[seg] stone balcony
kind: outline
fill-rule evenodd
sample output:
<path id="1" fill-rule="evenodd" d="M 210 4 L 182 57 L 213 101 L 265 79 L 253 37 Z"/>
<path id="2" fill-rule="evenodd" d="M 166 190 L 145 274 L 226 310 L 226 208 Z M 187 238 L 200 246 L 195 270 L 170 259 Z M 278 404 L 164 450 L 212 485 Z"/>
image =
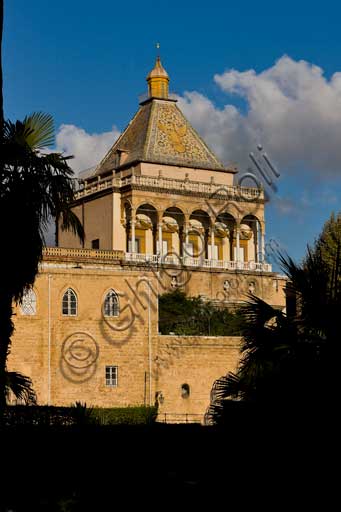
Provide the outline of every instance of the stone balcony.
<path id="1" fill-rule="evenodd" d="M 133 175 L 125 178 L 120 178 L 112 176 L 103 178 L 99 177 L 94 180 L 84 180 L 83 186 L 75 193 L 75 199 L 78 200 L 93 194 L 114 188 L 120 189 L 129 186 L 137 189 L 148 190 L 161 190 L 166 193 L 185 194 L 197 194 L 204 195 L 213 199 L 244 201 L 264 202 L 264 190 L 256 187 L 229 186 L 213 182 L 208 183 L 184 179 L 167 178 L 160 176 L 156 177 L 150 176 L 137 176 Z"/>
<path id="2" fill-rule="evenodd" d="M 208 268 L 225 270 L 236 271 L 236 270 L 243 271 L 272 272 L 272 267 L 270 263 L 249 261 L 245 262 L 239 261 L 217 260 L 212 259 L 196 258 L 187 256 L 181 257 L 173 254 L 161 257 L 160 255 L 156 254 L 125 253 L 125 260 L 127 261 L 143 263 L 146 262 L 150 264 L 161 265 L 165 264 L 179 266 L 189 267 Z"/>
<path id="3" fill-rule="evenodd" d="M 215 260 L 200 258 L 188 257 L 190 256 L 182 257 L 173 254 L 161 257 L 159 254 L 150 254 L 132 253 L 116 250 L 74 249 L 55 247 L 45 247 L 43 254 L 44 261 L 61 262 L 77 262 L 89 263 L 98 262 L 106 264 L 121 264 L 123 263 L 157 265 L 167 265 L 181 267 L 191 267 L 231 271 L 271 272 L 272 268 L 271 264 L 251 261 L 246 262 L 236 261 Z"/>

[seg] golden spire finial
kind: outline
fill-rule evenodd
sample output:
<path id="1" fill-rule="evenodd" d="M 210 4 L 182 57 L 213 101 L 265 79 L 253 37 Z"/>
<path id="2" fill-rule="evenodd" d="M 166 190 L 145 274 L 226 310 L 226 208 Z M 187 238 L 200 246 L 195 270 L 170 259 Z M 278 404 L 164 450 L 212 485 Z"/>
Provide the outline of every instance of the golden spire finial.
<path id="1" fill-rule="evenodd" d="M 161 64 L 160 56 L 158 53 L 155 65 L 153 69 L 147 77 L 148 87 L 149 93 L 149 97 L 154 97 L 168 99 L 168 91 L 169 77 L 166 71 Z M 159 50 L 160 48 L 160 43 L 156 42 L 156 49 Z"/>

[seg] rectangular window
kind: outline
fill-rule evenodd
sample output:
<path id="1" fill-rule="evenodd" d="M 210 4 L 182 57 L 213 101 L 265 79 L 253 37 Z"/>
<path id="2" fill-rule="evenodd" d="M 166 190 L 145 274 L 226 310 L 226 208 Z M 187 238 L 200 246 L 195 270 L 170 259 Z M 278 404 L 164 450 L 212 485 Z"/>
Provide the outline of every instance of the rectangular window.
<path id="1" fill-rule="evenodd" d="M 92 244 L 92 249 L 99 249 L 99 244 L 100 240 L 98 239 L 94 239 L 93 241 L 92 239 L 91 246 Z"/>
<path id="2" fill-rule="evenodd" d="M 105 368 L 105 372 L 106 386 L 117 387 L 118 385 L 118 367 L 116 366 L 106 366 Z"/>

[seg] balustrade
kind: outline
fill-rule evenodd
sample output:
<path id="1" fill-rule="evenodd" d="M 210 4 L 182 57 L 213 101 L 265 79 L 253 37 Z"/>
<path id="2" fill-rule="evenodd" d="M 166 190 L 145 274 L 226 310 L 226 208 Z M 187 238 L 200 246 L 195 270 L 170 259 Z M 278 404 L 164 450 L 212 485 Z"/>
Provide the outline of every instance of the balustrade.
<path id="1" fill-rule="evenodd" d="M 74 249 L 70 248 L 54 247 L 46 247 L 43 251 L 43 255 L 45 259 L 53 258 L 80 259 L 122 260 L 134 262 L 158 264 L 163 263 L 178 266 L 183 266 L 211 268 L 231 270 L 260 271 L 271 272 L 272 268 L 271 264 L 251 261 L 247 262 L 210 259 L 197 258 L 188 256 L 182 257 L 175 254 L 164 255 L 126 252 L 117 250 Z"/>
<path id="2" fill-rule="evenodd" d="M 118 260 L 124 258 L 124 252 L 117 250 L 106 250 L 84 249 L 71 248 L 53 247 L 46 247 L 43 251 L 44 258 L 54 257 L 63 258 L 79 258 L 86 259 L 86 258 L 93 259 Z"/>
<path id="3" fill-rule="evenodd" d="M 229 198 L 237 200 L 251 200 L 264 199 L 264 195 L 263 190 L 255 187 L 246 187 L 227 185 L 215 183 L 207 183 L 196 181 L 171 178 L 146 176 L 137 176 L 133 175 L 125 178 L 108 177 L 100 179 L 93 183 L 88 183 L 81 189 L 75 193 L 75 198 L 78 199 L 95 193 L 102 190 L 116 186 L 120 188 L 125 186 L 132 185 L 169 190 L 211 194 L 213 195 L 212 199 L 219 199 L 219 195 L 225 200 Z"/>
<path id="4" fill-rule="evenodd" d="M 186 266 L 195 267 L 212 268 L 229 270 L 262 271 L 271 272 L 272 268 L 271 264 L 251 261 L 247 262 L 222 260 L 215 260 L 198 258 L 186 256 L 187 257 L 182 257 L 172 254 L 163 257 L 159 254 L 126 253 L 125 256 L 126 261 L 147 262 L 169 264 L 177 266 Z"/>

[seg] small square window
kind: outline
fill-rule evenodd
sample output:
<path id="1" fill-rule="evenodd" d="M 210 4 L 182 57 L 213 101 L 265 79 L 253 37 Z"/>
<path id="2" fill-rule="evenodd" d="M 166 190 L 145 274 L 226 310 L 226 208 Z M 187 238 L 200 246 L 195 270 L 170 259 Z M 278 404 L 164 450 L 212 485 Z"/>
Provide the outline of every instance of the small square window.
<path id="1" fill-rule="evenodd" d="M 98 239 L 94 239 L 93 241 L 92 239 L 91 246 L 92 244 L 92 249 L 99 249 L 100 240 Z"/>
<path id="2" fill-rule="evenodd" d="M 105 374 L 106 386 L 117 387 L 118 385 L 118 367 L 116 366 L 106 366 L 105 369 Z"/>

